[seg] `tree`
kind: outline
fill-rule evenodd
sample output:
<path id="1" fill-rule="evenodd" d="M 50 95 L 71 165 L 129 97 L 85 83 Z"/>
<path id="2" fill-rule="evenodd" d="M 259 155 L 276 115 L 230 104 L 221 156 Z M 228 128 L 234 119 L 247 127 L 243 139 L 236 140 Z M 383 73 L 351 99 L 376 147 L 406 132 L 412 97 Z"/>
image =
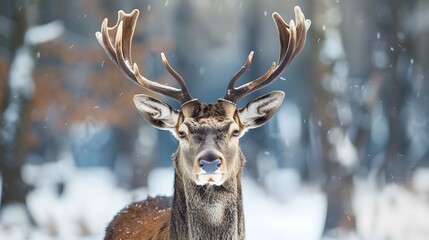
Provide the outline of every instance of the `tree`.
<path id="1" fill-rule="evenodd" d="M 0 137 L 0 156 L 2 156 L 0 163 L 0 168 L 3 180 L 2 199 L 2 206 L 13 202 L 24 203 L 26 193 L 28 190 L 21 178 L 21 167 L 25 160 L 26 148 L 25 134 L 28 129 L 31 109 L 31 105 L 34 95 L 34 86 L 33 77 L 35 53 L 34 48 L 28 34 L 28 30 L 36 25 L 38 21 L 38 7 L 39 1 L 33 1 L 26 0 L 22 1 L 18 1 L 12 8 L 16 25 L 12 40 L 15 44 L 12 51 L 13 58 L 7 80 L 7 100 L 3 107 L 1 114 L 2 120 L 2 129 Z M 18 6 L 23 6 L 22 11 Z"/>

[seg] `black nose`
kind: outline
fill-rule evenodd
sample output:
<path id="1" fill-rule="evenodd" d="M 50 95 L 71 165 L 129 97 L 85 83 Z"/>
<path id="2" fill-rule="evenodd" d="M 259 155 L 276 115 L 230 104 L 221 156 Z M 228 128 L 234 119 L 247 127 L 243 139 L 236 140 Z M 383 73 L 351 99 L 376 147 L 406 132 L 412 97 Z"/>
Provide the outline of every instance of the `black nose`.
<path id="1" fill-rule="evenodd" d="M 211 150 L 205 150 L 201 156 L 200 157 L 199 156 L 200 160 L 213 161 L 217 159 L 220 159 L 220 156 L 215 151 Z"/>
<path id="2" fill-rule="evenodd" d="M 221 165 L 221 161 L 220 159 L 216 159 L 211 161 L 208 161 L 203 159 L 201 160 L 200 161 L 200 167 L 208 174 L 212 174 L 216 172 L 219 169 Z"/>

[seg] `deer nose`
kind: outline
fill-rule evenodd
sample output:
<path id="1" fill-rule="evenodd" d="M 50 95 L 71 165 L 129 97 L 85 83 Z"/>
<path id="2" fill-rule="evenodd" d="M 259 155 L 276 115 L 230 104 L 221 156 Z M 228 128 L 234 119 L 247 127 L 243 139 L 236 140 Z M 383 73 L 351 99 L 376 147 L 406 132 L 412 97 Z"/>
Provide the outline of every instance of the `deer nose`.
<path id="1" fill-rule="evenodd" d="M 212 149 L 208 149 L 200 153 L 202 154 L 198 157 L 198 159 L 199 167 L 203 170 L 204 170 L 206 174 L 213 174 L 215 173 L 221 168 L 222 164 L 222 158 L 220 152 L 217 151 Z"/>
<path id="2" fill-rule="evenodd" d="M 201 159 L 200 162 L 200 167 L 208 174 L 214 174 L 221 166 L 221 161 L 220 159 L 216 159 L 211 161 L 206 161 L 208 160 Z"/>

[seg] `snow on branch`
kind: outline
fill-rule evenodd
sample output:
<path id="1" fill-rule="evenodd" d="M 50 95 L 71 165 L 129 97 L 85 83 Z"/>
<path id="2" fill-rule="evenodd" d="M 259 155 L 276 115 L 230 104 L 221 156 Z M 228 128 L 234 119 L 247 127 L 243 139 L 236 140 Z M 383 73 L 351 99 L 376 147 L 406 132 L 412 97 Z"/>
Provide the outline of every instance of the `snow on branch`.
<path id="1" fill-rule="evenodd" d="M 25 35 L 25 43 L 28 45 L 36 45 L 51 41 L 52 40 L 60 36 L 64 31 L 64 26 L 62 22 L 63 21 L 52 21 L 52 22 L 45 24 L 32 27 L 28 29 Z"/>

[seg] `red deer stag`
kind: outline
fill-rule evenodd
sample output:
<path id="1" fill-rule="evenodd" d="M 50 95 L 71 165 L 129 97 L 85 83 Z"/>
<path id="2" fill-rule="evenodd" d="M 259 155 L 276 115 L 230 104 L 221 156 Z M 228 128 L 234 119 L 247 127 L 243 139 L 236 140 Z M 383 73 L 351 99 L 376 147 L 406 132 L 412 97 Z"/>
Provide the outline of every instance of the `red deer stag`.
<path id="1" fill-rule="evenodd" d="M 306 20 L 299 7 L 295 7 L 296 24 L 292 19 L 288 25 L 277 12 L 272 15 L 278 30 L 280 42 L 279 64 L 273 63 L 264 75 L 242 86 L 235 87 L 236 80 L 244 73 L 251 63 L 253 52 L 249 54 L 246 62 L 231 79 L 224 97 L 212 104 L 201 103 L 190 95 L 185 81 L 169 64 L 164 54 L 161 52 L 162 62 L 166 69 L 179 83 L 180 89 L 154 82 L 142 76 L 137 65 L 131 58 L 131 43 L 139 13 L 136 9 L 129 14 L 119 11 L 116 26 L 107 27 L 108 19 L 103 20 L 101 31 L 96 33 L 97 39 L 109 57 L 119 68 L 127 78 L 147 89 L 174 99 L 182 104 L 179 110 L 174 109 L 164 102 L 143 94 L 136 95 L 133 99 L 137 109 L 150 125 L 156 128 L 171 131 L 180 144 L 174 156 L 174 194 L 172 198 L 166 197 L 150 198 L 144 201 L 132 203 L 117 214 L 107 228 L 105 239 L 214 239 L 244 239 L 245 235 L 241 183 L 241 175 L 245 159 L 239 147 L 239 140 L 248 129 L 259 127 L 267 122 L 278 109 L 284 98 L 284 92 L 275 91 L 255 99 L 239 110 L 235 103 L 240 98 L 273 82 L 300 52 L 304 46 L 307 31 L 311 24 L 310 20 Z"/>

